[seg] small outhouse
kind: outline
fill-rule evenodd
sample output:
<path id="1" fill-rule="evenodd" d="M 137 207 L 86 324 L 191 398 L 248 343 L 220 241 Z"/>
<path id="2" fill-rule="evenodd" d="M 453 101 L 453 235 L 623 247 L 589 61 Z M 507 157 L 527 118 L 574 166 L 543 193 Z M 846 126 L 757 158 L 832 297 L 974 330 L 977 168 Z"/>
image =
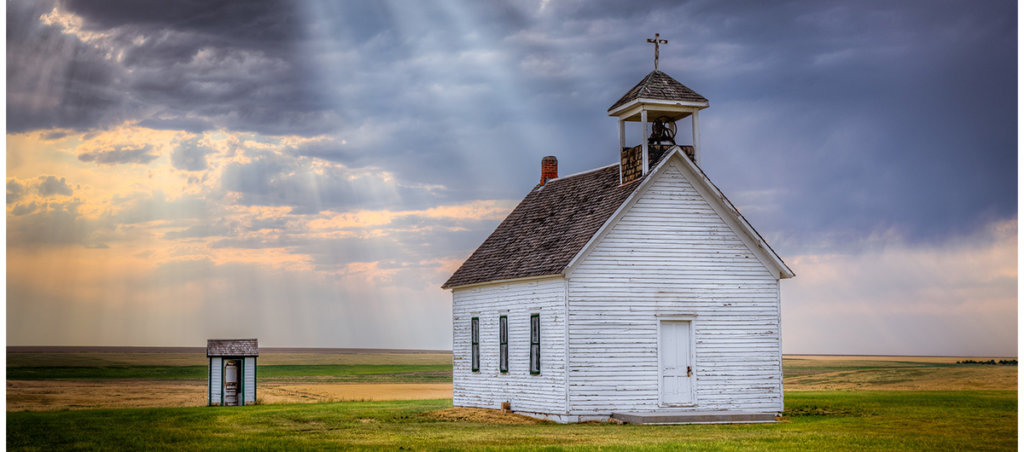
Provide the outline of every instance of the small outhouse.
<path id="1" fill-rule="evenodd" d="M 257 339 L 208 339 L 207 354 L 209 360 L 208 381 L 208 403 L 212 406 L 236 406 L 256 403 L 256 360 L 258 356 L 258 344 Z"/>

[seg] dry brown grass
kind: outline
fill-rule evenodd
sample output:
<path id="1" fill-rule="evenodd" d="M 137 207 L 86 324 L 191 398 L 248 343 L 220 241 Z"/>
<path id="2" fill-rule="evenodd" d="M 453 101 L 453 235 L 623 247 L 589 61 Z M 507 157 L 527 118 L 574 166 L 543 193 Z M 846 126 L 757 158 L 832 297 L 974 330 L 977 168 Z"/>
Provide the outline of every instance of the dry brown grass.
<path id="1" fill-rule="evenodd" d="M 547 421 L 495 409 L 474 408 L 460 407 L 451 408 L 424 413 L 423 415 L 431 418 L 450 421 L 475 422 L 493 424 L 516 425 L 526 425 L 546 423 Z"/>
<path id="2" fill-rule="evenodd" d="M 446 383 L 375 384 L 352 384 L 324 383 L 322 384 L 276 384 L 260 388 L 259 398 L 266 403 L 332 402 L 345 401 L 406 400 L 435 399 L 452 398 L 452 384 Z"/>
<path id="3" fill-rule="evenodd" d="M 72 409 L 204 406 L 207 402 L 206 382 L 147 380 L 101 380 L 91 381 L 57 380 L 39 381 L 7 381 L 7 411 L 38 411 Z M 405 400 L 452 398 L 451 383 L 425 384 L 297 384 L 261 383 L 258 387 L 258 398 L 264 403 L 306 403 L 348 401 Z"/>
<path id="4" fill-rule="evenodd" d="M 992 359 L 997 361 L 1008 359 L 1016 359 L 1016 357 L 960 357 L 938 356 L 897 356 L 875 355 L 869 356 L 865 355 L 861 356 L 857 355 L 783 355 L 784 360 L 796 360 L 830 362 L 857 362 L 868 361 L 877 362 L 881 361 L 904 362 L 953 364 L 959 361 L 967 360 L 984 361 Z"/>
<path id="5" fill-rule="evenodd" d="M 201 406 L 207 403 L 205 382 L 182 381 L 126 380 L 48 380 L 38 381 L 10 380 L 6 382 L 7 400 L 7 411 L 36 411 L 70 409 L 105 408 L 165 407 Z"/>
<path id="6" fill-rule="evenodd" d="M 957 361 L 968 359 L 980 360 L 992 358 L 962 357 L 897 357 L 875 356 L 786 356 L 783 361 L 785 391 L 839 390 L 926 390 L 935 391 L 958 390 L 1017 390 L 1017 366 L 967 365 L 955 365 Z"/>

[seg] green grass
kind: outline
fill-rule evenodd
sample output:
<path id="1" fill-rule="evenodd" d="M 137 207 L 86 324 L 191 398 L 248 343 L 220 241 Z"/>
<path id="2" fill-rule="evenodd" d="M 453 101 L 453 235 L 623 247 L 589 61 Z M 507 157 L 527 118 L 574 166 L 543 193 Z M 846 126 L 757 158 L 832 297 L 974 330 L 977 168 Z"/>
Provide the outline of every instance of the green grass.
<path id="1" fill-rule="evenodd" d="M 258 376 L 259 380 L 270 380 L 286 378 L 293 381 L 298 377 L 315 377 L 319 381 L 362 382 L 451 382 L 451 364 L 360 364 L 353 365 L 258 365 Z M 40 367 L 7 367 L 7 378 L 13 380 L 92 379 L 206 379 L 208 370 L 207 366 L 104 366 L 100 367 L 86 366 L 42 366 Z"/>
<path id="2" fill-rule="evenodd" d="M 1013 391 L 834 391 L 787 393 L 786 422 L 775 424 L 656 426 L 600 424 L 497 425 L 437 420 L 422 414 L 450 406 L 450 400 L 253 406 L 236 408 L 171 408 L 7 413 L 7 447 L 13 450 L 52 450 L 57 449 L 108 450 L 144 449 L 151 450 L 233 449 L 269 450 L 370 449 L 398 450 L 480 448 L 492 449 L 603 450 L 866 450 L 1015 450 L 1017 433 L 1017 392 Z"/>

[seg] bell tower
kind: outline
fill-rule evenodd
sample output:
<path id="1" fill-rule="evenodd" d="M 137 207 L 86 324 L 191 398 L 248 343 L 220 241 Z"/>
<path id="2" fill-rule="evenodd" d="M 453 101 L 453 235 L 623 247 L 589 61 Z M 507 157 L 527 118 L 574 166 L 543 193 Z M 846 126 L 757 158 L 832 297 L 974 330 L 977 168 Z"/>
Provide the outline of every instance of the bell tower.
<path id="1" fill-rule="evenodd" d="M 687 117 L 692 117 L 692 145 L 678 145 L 699 167 L 700 154 L 698 113 L 709 106 L 708 100 L 658 69 L 659 46 L 668 43 L 656 33 L 654 38 L 646 41 L 655 45 L 655 69 L 608 109 L 608 115 L 618 118 L 620 159 L 620 179 L 622 183 L 630 182 L 646 174 L 666 152 L 678 144 L 676 140 L 676 122 Z M 626 122 L 639 122 L 642 131 L 640 144 L 627 148 L 625 140 Z"/>

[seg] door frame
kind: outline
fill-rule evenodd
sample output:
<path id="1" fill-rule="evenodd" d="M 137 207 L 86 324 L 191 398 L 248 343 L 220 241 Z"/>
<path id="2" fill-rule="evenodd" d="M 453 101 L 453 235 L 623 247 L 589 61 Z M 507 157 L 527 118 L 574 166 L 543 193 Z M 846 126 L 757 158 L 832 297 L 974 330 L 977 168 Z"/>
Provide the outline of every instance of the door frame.
<path id="1" fill-rule="evenodd" d="M 226 369 L 228 361 L 238 361 L 238 381 L 239 385 L 238 394 L 238 406 L 245 406 L 244 391 L 244 381 L 245 357 L 221 357 L 221 371 L 220 406 L 226 406 Z"/>
<path id="2" fill-rule="evenodd" d="M 658 394 L 658 405 L 662 407 L 690 407 L 697 406 L 696 393 L 697 380 L 696 375 L 696 370 L 694 370 L 694 377 L 690 385 L 690 403 L 668 403 L 664 402 L 663 373 L 661 344 L 662 334 L 662 327 L 665 322 L 689 322 L 689 342 L 688 359 L 690 366 L 696 369 L 695 352 L 695 326 L 697 322 L 697 315 L 656 315 L 657 329 L 657 340 L 656 344 L 657 354 Z"/>

